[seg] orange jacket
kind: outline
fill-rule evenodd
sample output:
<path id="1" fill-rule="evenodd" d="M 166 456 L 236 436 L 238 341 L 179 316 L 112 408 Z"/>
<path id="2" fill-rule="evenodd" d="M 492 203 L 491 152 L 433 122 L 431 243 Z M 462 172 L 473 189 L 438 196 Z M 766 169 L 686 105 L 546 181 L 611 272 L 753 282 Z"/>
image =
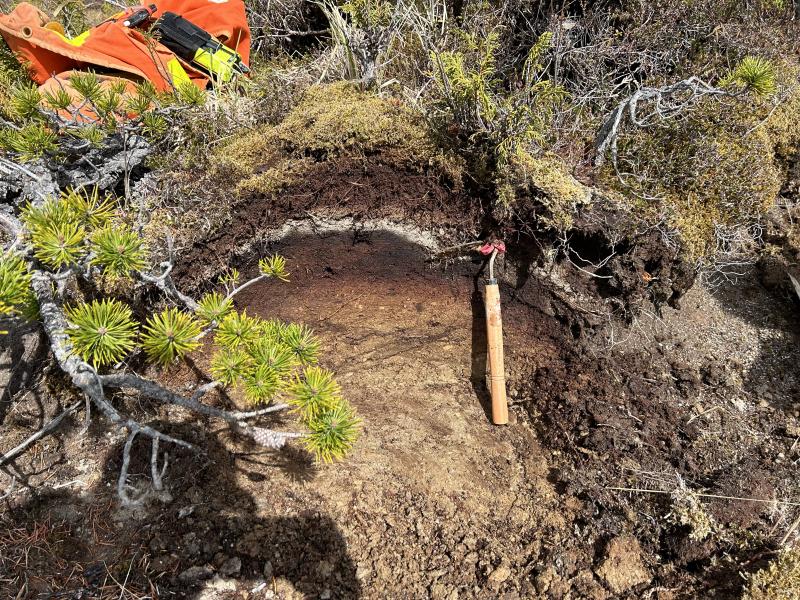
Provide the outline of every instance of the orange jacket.
<path id="1" fill-rule="evenodd" d="M 188 79 L 203 90 L 209 82 L 208 76 L 180 60 L 168 49 L 137 29 L 123 26 L 121 20 L 105 22 L 72 39 L 45 27 L 50 19 L 33 5 L 23 2 L 8 14 L 0 15 L 0 32 L 11 49 L 30 69 L 32 78 L 41 85 L 53 78 L 72 70 L 117 71 L 120 76 L 130 79 L 148 79 L 160 91 L 168 91 Z M 243 0 L 154 0 L 158 9 L 153 18 L 167 11 L 177 13 L 203 29 L 240 54 L 245 64 L 249 63 L 250 34 L 246 19 Z"/>

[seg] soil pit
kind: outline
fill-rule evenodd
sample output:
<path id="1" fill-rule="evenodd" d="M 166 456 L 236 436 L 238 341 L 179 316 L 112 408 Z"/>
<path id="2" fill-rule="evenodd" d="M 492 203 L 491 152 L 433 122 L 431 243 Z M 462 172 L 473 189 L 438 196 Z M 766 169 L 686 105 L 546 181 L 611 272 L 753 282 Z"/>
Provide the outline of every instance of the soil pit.
<path id="1" fill-rule="evenodd" d="M 204 589 L 215 598 L 234 590 L 270 589 L 280 598 L 416 598 L 495 597 L 503 589 L 533 594 L 534 556 L 568 525 L 567 513 L 547 480 L 548 470 L 524 410 L 512 410 L 512 426 L 496 428 L 489 423 L 485 373 L 485 328 L 478 274 L 482 262 L 431 263 L 425 237 L 407 229 L 398 233 L 362 230 L 288 235 L 269 248 L 286 256 L 292 272 L 290 283 L 268 282 L 252 286 L 237 296 L 237 306 L 250 314 L 306 323 L 323 341 L 322 365 L 334 370 L 344 391 L 364 421 L 363 433 L 351 458 L 337 465 L 315 467 L 303 451 L 263 452 L 216 423 L 191 425 L 180 410 L 162 412 L 164 430 L 209 449 L 209 460 L 175 452 L 164 482 L 175 501 L 131 513 L 114 509 L 113 484 L 122 440 L 117 436 L 105 459 L 83 469 L 100 475 L 82 478 L 92 483 L 77 493 L 52 490 L 17 506 L 13 513 L 32 523 L 54 518 L 72 544 L 81 539 L 84 568 L 105 563 L 116 576 L 134 560 L 148 559 L 129 582 L 130 589 L 146 589 L 145 582 L 154 582 L 161 597 L 189 596 Z M 509 366 L 547 361 L 553 353 L 548 336 L 539 335 L 530 307 L 509 301 L 505 314 Z M 162 378 L 177 391 L 202 379 L 209 356 L 201 353 L 192 365 Z M 115 541 L 76 534 L 88 530 L 86 506 L 101 506 Z M 147 443 L 137 443 L 131 475 L 145 481 Z M 77 574 L 74 582 L 59 581 L 60 589 L 100 589 L 100 582 Z M 47 589 L 48 567 L 40 563 L 34 576 L 39 590 Z M 100 457 L 108 443 L 97 433 L 87 444 Z M 58 475 L 66 479 L 77 472 L 65 467 Z"/>
<path id="2" fill-rule="evenodd" d="M 275 234 L 259 253 L 280 252 L 289 260 L 291 283 L 265 282 L 241 292 L 236 304 L 251 314 L 307 323 L 323 340 L 322 364 L 333 370 L 364 422 L 363 434 L 351 458 L 337 465 L 317 467 L 302 450 L 263 451 L 221 424 L 127 398 L 118 400 L 134 417 L 151 419 L 166 432 L 208 449 L 205 457 L 172 449 L 165 482 L 172 499 L 135 510 L 120 511 L 113 492 L 124 438 L 98 419 L 84 436 L 79 418 L 19 460 L 11 472 L 29 486 L 8 496 L 1 518 L 0 595 L 34 597 L 58 591 L 86 597 L 120 597 L 121 581 L 128 597 L 267 598 L 593 598 L 739 598 L 743 573 L 763 566 L 797 515 L 787 506 L 768 502 L 797 496 L 793 461 L 799 458 L 800 412 L 793 403 L 800 336 L 791 303 L 775 300 L 755 283 L 712 290 L 697 285 L 686 297 L 683 310 L 666 309 L 662 316 L 642 314 L 629 326 L 608 317 L 608 327 L 581 328 L 553 307 L 545 278 L 518 265 L 500 272 L 517 285 L 502 288 L 512 424 L 494 428 L 487 417 L 481 261 L 431 262 L 428 237 L 412 229 L 383 230 L 313 221 L 313 234 L 298 232 L 294 223 Z M 64 393 L 55 382 L 16 401 L 2 418 L 0 436 L 10 447 L 33 431 Z M 760 501 L 703 499 L 702 507 L 714 523 L 712 534 L 699 540 L 677 517 L 671 493 L 681 480 L 692 490 Z M 190 364 L 160 376 L 171 388 L 184 393 L 206 378 L 208 355 L 201 351 Z M 131 474 L 135 481 L 147 482 L 149 443 L 137 440 Z M 256 272 L 255 256 L 237 265 L 246 277 Z M 209 396 L 206 401 L 231 406 L 233 396 Z M 611 488 L 655 489 L 657 493 L 622 492 Z M 780 376 L 781 387 L 763 387 Z"/>

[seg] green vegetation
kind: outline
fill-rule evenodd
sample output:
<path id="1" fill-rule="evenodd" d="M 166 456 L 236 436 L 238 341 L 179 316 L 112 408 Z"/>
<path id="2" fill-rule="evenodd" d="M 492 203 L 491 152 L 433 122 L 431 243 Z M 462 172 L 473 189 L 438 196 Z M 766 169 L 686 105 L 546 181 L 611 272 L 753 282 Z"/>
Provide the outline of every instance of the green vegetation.
<path id="1" fill-rule="evenodd" d="M 760 57 L 747 56 L 722 80 L 721 85 L 741 84 L 747 91 L 751 91 L 760 96 L 770 96 L 776 92 L 776 78 L 775 67 L 770 61 Z"/>
<path id="2" fill-rule="evenodd" d="M 310 174 L 319 162 L 373 158 L 398 170 L 432 173 L 457 190 L 466 185 L 471 193 L 494 202 L 493 216 L 503 222 L 522 209 L 546 229 L 567 230 L 577 209 L 591 194 L 571 175 L 577 171 L 608 195 L 621 194 L 634 216 L 679 232 L 689 255 L 702 261 L 720 250 L 719 230 L 758 222 L 780 191 L 795 143 L 797 69 L 792 35 L 774 32 L 792 8 L 787 3 L 769 2 L 738 11 L 723 3 L 662 0 L 638 14 L 625 5 L 616 13 L 593 6 L 580 20 L 581 37 L 595 50 L 587 55 L 572 34 L 572 20 L 564 20 L 564 28 L 519 5 L 500 10 L 487 2 L 466 2 L 451 15 L 436 4 L 414 6 L 375 0 L 317 3 L 331 35 L 316 50 L 291 46 L 300 40 L 259 41 L 271 50 L 253 57 L 253 77 L 207 95 L 194 88 L 163 96 L 144 83 L 125 103 L 121 87 L 103 84 L 91 72 L 71 77 L 70 84 L 98 115 L 92 124 L 68 122 L 57 132 L 43 116 L 42 109 L 63 113 L 71 100 L 63 91 L 40 95 L 8 53 L 0 57 L 0 77 L 11 91 L 0 105 L 18 126 L 0 131 L 0 145 L 22 161 L 59 153 L 60 136 L 69 135 L 98 144 L 124 119 L 158 141 L 172 129 L 181 143 L 161 142 L 162 155 L 151 160 L 154 165 L 204 170 L 205 178 L 245 196 L 278 194 Z M 728 95 L 706 97 L 664 120 L 621 130 L 619 172 L 610 169 L 590 174 L 583 167 L 590 142 L 618 99 L 642 87 L 657 87 L 694 76 L 716 85 Z M 282 17 L 257 0 L 250 0 L 249 8 L 262 28 L 279 28 L 289 18 L 298 29 L 315 29 L 294 6 Z M 71 31 L 79 26 L 87 9 L 72 1 L 60 8 L 62 21 Z M 667 31 L 674 22 L 687 23 L 687 42 L 676 46 Z M 59 231 L 53 241 L 69 260 L 68 240 L 81 232 Z M 725 30 L 724 42 L 699 35 L 710 22 Z M 616 47 L 653 58 L 635 64 L 623 61 Z M 184 108 L 173 115 L 160 110 L 178 104 Z M 133 120 L 121 116 L 126 110 L 143 115 Z M 223 206 L 214 219 L 230 218 Z M 186 228 L 194 226 L 191 215 L 183 215 Z"/>
<path id="3" fill-rule="evenodd" d="M 220 279 L 227 295 L 212 290 L 199 301 L 181 300 L 187 307 L 170 306 L 145 318 L 141 329 L 131 306 L 119 299 L 109 297 L 90 286 L 82 294 L 76 282 L 95 279 L 98 274 L 131 281 L 163 281 L 165 276 L 148 275 L 152 260 L 156 261 L 110 198 L 91 192 L 68 191 L 58 198 L 48 199 L 39 205 L 28 205 L 23 212 L 22 233 L 23 246 L 0 255 L 0 319 L 36 318 L 33 275 L 66 282 L 71 277 L 77 298 L 63 309 L 70 352 L 102 374 L 135 357 L 140 350 L 155 367 L 167 368 L 199 349 L 206 334 L 213 333 L 211 373 L 219 384 L 242 390 L 245 400 L 255 406 L 268 406 L 280 398 L 297 408 L 298 420 L 309 432 L 300 438 L 323 462 L 346 455 L 357 437 L 358 421 L 329 370 L 316 366 L 322 346 L 312 331 L 303 325 L 262 319 L 234 309 L 232 299 L 237 292 L 241 275 L 233 268 Z M 260 259 L 258 279 L 267 278 L 288 282 L 287 260 L 277 255 Z M 49 314 L 62 309 L 49 306 Z"/>
<path id="4" fill-rule="evenodd" d="M 141 237 L 128 226 L 116 224 L 117 225 L 107 225 L 93 234 L 90 248 L 94 256 L 92 263 L 103 268 L 106 273 L 116 277 L 124 276 L 130 272 L 142 270 L 146 264 L 147 252 Z"/>
<path id="5" fill-rule="evenodd" d="M 26 78 L 21 80 L 14 70 L 6 67 L 0 51 L 0 83 L 8 79 L 10 87 L 6 97 L 0 96 L 0 109 L 12 122 L 12 126 L 0 129 L 0 149 L 11 152 L 21 161 L 31 161 L 46 155 L 60 157 L 60 142 L 73 138 L 84 139 L 98 146 L 107 135 L 118 133 L 126 135 L 137 130 L 155 140 L 161 138 L 169 128 L 165 110 L 174 105 L 197 106 L 205 103 L 206 93 L 187 82 L 172 93 L 158 93 L 149 82 L 134 85 L 124 81 L 105 81 L 92 71 L 72 73 L 63 87 L 53 91 L 42 92 Z M 78 97 L 76 102 L 65 87 L 71 88 Z"/>
<path id="6" fill-rule="evenodd" d="M 31 276 L 23 259 L 17 254 L 7 252 L 0 256 L 0 315 L 17 316 L 27 313 L 26 309 L 32 302 L 33 296 L 30 288 Z"/>
<path id="7" fill-rule="evenodd" d="M 618 173 L 607 165 L 604 182 L 624 194 L 628 202 L 646 218 L 656 220 L 666 215 L 668 223 L 678 231 L 689 254 L 698 260 L 713 255 L 718 249 L 717 228 L 743 226 L 757 223 L 775 202 L 786 176 L 783 161 L 797 151 L 800 135 L 796 125 L 800 112 L 800 92 L 791 80 L 781 84 L 786 94 L 781 100 L 774 98 L 773 66 L 763 61 L 747 61 L 733 70 L 728 80 L 743 83 L 742 94 L 720 99 L 706 97 L 679 119 L 665 120 L 656 126 L 629 131 L 620 142 Z"/>
<path id="8" fill-rule="evenodd" d="M 344 156 L 362 158 L 379 154 L 381 162 L 402 170 L 425 171 L 429 169 L 459 185 L 461 177 L 461 163 L 438 147 L 431 133 L 420 118 L 401 103 L 384 100 L 369 92 L 363 92 L 350 84 L 340 83 L 335 85 L 311 87 L 301 101 L 278 126 L 259 128 L 241 135 L 217 151 L 216 160 L 220 176 L 233 176 L 237 182 L 236 189 L 239 194 L 274 194 L 300 178 L 318 161 L 330 160 Z"/>
<path id="9" fill-rule="evenodd" d="M 212 292 L 203 296 L 198 302 L 198 307 L 195 312 L 205 327 L 219 322 L 233 309 L 233 305 L 232 301 L 218 292 Z"/>
<path id="10" fill-rule="evenodd" d="M 65 314 L 73 327 L 68 333 L 74 350 L 81 358 L 95 367 L 111 365 L 122 361 L 136 346 L 135 340 L 137 327 L 130 308 L 119 301 L 112 299 L 103 299 L 79 304 L 69 309 Z"/>
<path id="11" fill-rule="evenodd" d="M 200 346 L 199 340 L 202 330 L 200 323 L 192 316 L 173 307 L 166 309 L 159 314 L 153 315 L 147 319 L 142 337 L 142 345 L 150 361 L 161 366 L 167 366 L 176 360 L 189 354 Z"/>
<path id="12" fill-rule="evenodd" d="M 591 198 L 590 190 L 579 182 L 567 172 L 566 165 L 558 157 L 546 154 L 534 156 L 524 151 L 518 151 L 511 158 L 507 166 L 498 177 L 496 184 L 499 203 L 503 207 L 518 206 L 520 198 L 534 199 L 544 209 L 539 217 L 541 223 L 558 230 L 566 230 L 572 226 L 572 217 L 578 207 L 588 203 Z"/>

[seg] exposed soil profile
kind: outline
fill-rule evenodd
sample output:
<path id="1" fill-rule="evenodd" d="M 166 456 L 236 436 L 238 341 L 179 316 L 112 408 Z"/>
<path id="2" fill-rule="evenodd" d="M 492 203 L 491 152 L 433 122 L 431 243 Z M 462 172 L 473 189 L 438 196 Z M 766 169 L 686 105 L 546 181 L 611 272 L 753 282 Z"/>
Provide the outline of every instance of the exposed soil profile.
<path id="1" fill-rule="evenodd" d="M 521 278 L 517 264 L 502 266 L 505 336 L 512 421 L 508 427 L 492 427 L 486 414 L 485 349 L 480 260 L 431 261 L 424 234 L 362 229 L 337 231 L 280 235 L 263 250 L 282 252 L 291 267 L 291 282 L 258 284 L 236 298 L 247 313 L 308 323 L 324 341 L 323 365 L 336 371 L 344 392 L 364 419 L 363 434 L 351 459 L 318 468 L 303 451 L 264 452 L 219 423 L 190 419 L 178 409 L 161 410 L 163 430 L 208 449 L 207 457 L 172 450 L 165 480 L 171 498 L 134 511 L 119 511 L 113 492 L 123 438 L 95 426 L 83 437 L 76 421 L 17 466 L 40 491 L 17 494 L 3 516 L 4 543 L 0 595 L 14 597 L 18 588 L 2 590 L 3 582 L 25 574 L 29 598 L 60 592 L 77 597 L 98 597 L 113 587 L 109 574 L 127 587 L 131 596 L 219 598 L 641 598 L 737 598 L 742 582 L 738 572 L 757 569 L 771 554 L 769 530 L 787 526 L 788 511 L 767 501 L 796 493 L 792 463 L 798 456 L 795 432 L 777 429 L 798 421 L 791 411 L 799 386 L 791 366 L 797 358 L 798 331 L 788 302 L 773 299 L 758 286 L 690 290 L 680 311 L 665 307 L 662 317 L 642 315 L 631 324 L 581 329 L 548 308 L 547 290 L 535 274 Z M 696 540 L 688 526 L 674 519 L 670 495 L 680 481 L 717 495 L 758 498 L 766 502 L 713 500 L 704 504 L 713 521 L 736 533 Z M 0 432 L 8 444 L 32 431 L 57 396 L 51 392 L 20 400 L 3 420 Z M 206 377 L 208 357 L 200 351 L 190 364 L 161 376 L 177 392 Z M 138 442 L 132 474 L 146 484 L 146 442 Z M 758 392 L 761 383 L 782 373 L 785 381 L 769 398 Z M 244 276 L 255 270 L 255 255 L 239 264 Z M 235 394 L 206 400 L 230 405 L 240 401 Z M 666 493 L 629 493 L 609 488 L 655 489 Z"/>

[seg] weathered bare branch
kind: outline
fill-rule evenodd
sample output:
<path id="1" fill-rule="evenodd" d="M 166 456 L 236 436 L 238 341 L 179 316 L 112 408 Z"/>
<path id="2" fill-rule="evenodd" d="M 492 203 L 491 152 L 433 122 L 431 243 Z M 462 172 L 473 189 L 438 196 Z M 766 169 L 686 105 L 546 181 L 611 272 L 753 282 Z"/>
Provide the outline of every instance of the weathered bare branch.
<path id="1" fill-rule="evenodd" d="M 242 420 L 276 412 L 287 409 L 289 405 L 281 404 L 250 412 L 233 412 L 220 409 L 203 404 L 199 400 L 206 392 L 219 386 L 218 381 L 199 387 L 192 398 L 185 398 L 166 389 L 156 383 L 131 374 L 110 374 L 108 375 L 98 375 L 99 379 L 104 386 L 135 389 L 150 398 L 164 403 L 178 405 L 198 413 L 222 419 L 228 422 L 237 424 Z"/>
<path id="2" fill-rule="evenodd" d="M 235 288 L 227 294 L 225 300 L 230 300 L 236 295 L 247 288 L 256 283 L 261 281 L 268 276 L 262 274 L 249 280 L 243 284 Z"/>
<path id="3" fill-rule="evenodd" d="M 83 401 L 79 401 L 63 411 L 35 433 L 14 448 L 4 454 L 0 455 L 0 466 L 4 465 L 20 455 L 39 440 L 54 431 L 66 417 L 75 413 L 83 405 Z"/>
<path id="4" fill-rule="evenodd" d="M 127 477 L 129 469 L 131 448 L 134 440 L 138 432 L 134 431 L 130 431 L 123 449 L 123 461 L 120 470 L 117 486 L 117 493 L 123 504 L 132 504 L 132 502 L 126 491 Z"/>
<path id="5" fill-rule="evenodd" d="M 601 166 L 606 159 L 606 152 L 610 151 L 612 163 L 617 168 L 618 140 L 620 130 L 626 115 L 635 126 L 645 128 L 680 115 L 704 97 L 715 96 L 729 96 L 734 94 L 726 90 L 712 86 L 696 76 L 659 88 L 645 87 L 638 90 L 618 104 L 606 120 L 598 133 L 595 144 L 596 151 L 595 166 Z"/>
<path id="6" fill-rule="evenodd" d="M 161 274 L 155 275 L 140 273 L 139 276 L 144 282 L 152 284 L 169 296 L 185 305 L 187 309 L 193 311 L 197 309 L 198 305 L 195 300 L 179 291 L 174 281 L 171 276 L 171 272 L 174 267 L 174 263 L 170 260 L 161 263 L 160 266 L 163 270 Z"/>

